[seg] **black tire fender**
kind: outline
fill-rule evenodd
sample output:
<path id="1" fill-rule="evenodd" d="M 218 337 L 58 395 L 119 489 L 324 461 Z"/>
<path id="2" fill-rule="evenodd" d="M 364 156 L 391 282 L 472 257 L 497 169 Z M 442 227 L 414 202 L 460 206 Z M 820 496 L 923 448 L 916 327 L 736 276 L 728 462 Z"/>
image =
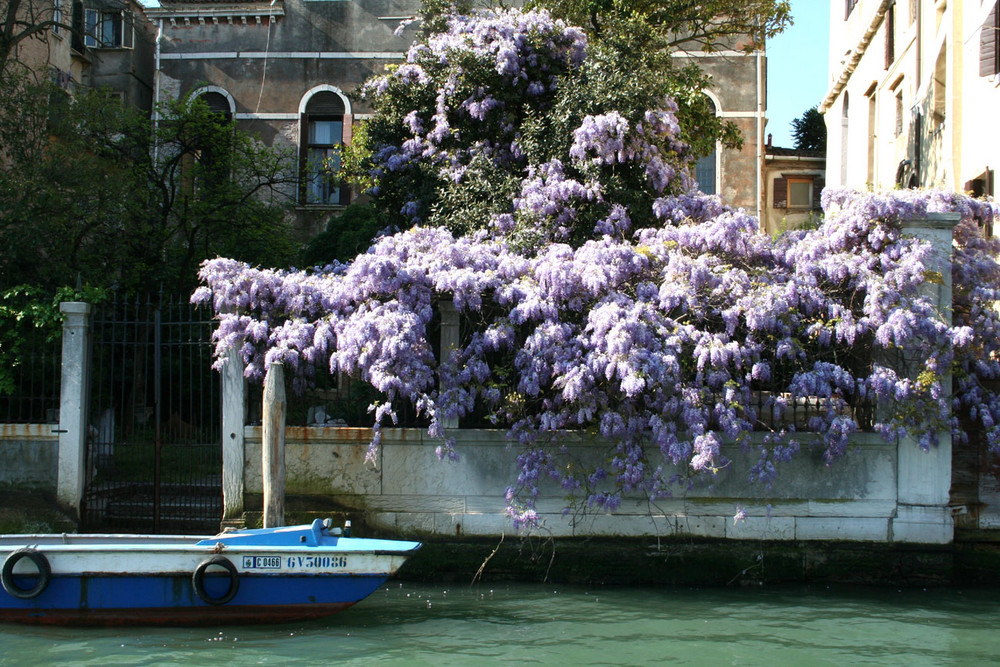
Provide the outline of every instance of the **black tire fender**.
<path id="1" fill-rule="evenodd" d="M 222 556 L 214 556 L 201 562 L 194 571 L 192 577 L 193 588 L 198 598 L 207 604 L 214 605 L 222 605 L 231 601 L 236 595 L 239 589 L 240 579 L 236 568 L 230 560 Z M 225 594 L 218 597 L 213 597 L 205 590 L 204 583 L 206 572 L 210 566 L 217 566 L 226 570 L 229 581 L 229 587 Z"/>
<path id="2" fill-rule="evenodd" d="M 0 573 L 0 581 L 4 590 L 11 595 L 20 599 L 33 599 L 42 593 L 47 587 L 51 580 L 51 568 L 47 558 L 43 553 L 31 548 L 23 548 L 14 551 L 6 558 Z M 30 559 L 38 571 L 36 584 L 28 589 L 21 588 L 15 583 L 13 572 L 15 565 L 24 558 Z"/>

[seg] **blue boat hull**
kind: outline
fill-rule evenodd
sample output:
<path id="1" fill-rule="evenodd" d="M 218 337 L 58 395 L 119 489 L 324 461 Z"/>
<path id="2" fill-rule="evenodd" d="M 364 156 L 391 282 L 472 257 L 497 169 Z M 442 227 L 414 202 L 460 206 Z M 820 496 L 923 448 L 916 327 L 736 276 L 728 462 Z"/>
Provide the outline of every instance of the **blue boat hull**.
<path id="1" fill-rule="evenodd" d="M 208 625 L 287 622 L 327 616 L 349 607 L 377 590 L 420 545 L 416 542 L 346 538 L 327 529 L 329 525 L 317 521 L 307 526 L 237 531 L 208 538 L 177 536 L 106 536 L 96 535 L 0 536 L 0 560 L 3 564 L 0 597 L 0 621 L 68 625 Z"/>
<path id="2" fill-rule="evenodd" d="M 39 624 L 78 625 L 127 625 L 131 624 L 184 625 L 267 623 L 282 622 L 324 617 L 342 611 L 373 593 L 387 580 L 388 576 L 330 576 L 318 582 L 316 577 L 255 576 L 242 578 L 236 596 L 224 606 L 205 603 L 195 593 L 189 576 L 137 577 L 110 576 L 92 577 L 55 577 L 43 593 L 31 600 L 0 599 L 0 620 Z M 225 594 L 229 583 L 220 577 L 208 577 L 205 589 L 217 597 Z M 23 586 L 30 586 L 32 582 L 25 580 Z"/>

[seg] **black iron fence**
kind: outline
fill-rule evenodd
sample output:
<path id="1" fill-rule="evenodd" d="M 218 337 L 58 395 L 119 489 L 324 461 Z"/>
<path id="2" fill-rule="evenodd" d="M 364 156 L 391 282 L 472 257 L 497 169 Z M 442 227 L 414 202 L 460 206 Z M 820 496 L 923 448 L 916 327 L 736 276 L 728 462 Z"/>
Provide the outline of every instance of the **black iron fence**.
<path id="1" fill-rule="evenodd" d="M 0 423 L 58 423 L 61 377 L 61 340 L 58 336 L 50 340 L 45 331 L 26 331 L 16 358 L 4 358 L 8 364 L 3 373 L 4 382 L 0 384 Z"/>
<path id="2" fill-rule="evenodd" d="M 210 309 L 194 308 L 185 297 L 159 295 L 142 299 L 117 297 L 95 309 L 91 322 L 91 372 L 87 466 L 83 518 L 86 528 L 126 532 L 185 533 L 216 532 L 222 515 L 221 392 L 219 374 L 212 370 L 211 334 L 213 327 Z"/>

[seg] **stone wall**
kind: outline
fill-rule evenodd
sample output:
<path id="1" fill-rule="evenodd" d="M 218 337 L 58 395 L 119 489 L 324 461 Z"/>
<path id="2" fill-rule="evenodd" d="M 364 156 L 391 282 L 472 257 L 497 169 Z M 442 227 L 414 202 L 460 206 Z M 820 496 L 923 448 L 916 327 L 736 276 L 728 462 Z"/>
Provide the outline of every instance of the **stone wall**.
<path id="1" fill-rule="evenodd" d="M 674 497 L 650 503 L 641 498 L 628 498 L 615 513 L 564 514 L 564 494 L 557 488 L 546 489 L 538 506 L 544 533 L 556 536 L 687 536 L 742 539 L 948 542 L 951 538 L 933 530 L 905 536 L 894 535 L 899 508 L 897 443 L 886 443 L 874 434 L 859 434 L 853 449 L 841 460 L 828 468 L 819 452 L 805 447 L 797 458 L 784 466 L 771 488 L 746 482 L 747 456 L 735 445 L 723 450 L 733 464 L 714 475 L 695 480 L 691 488 L 679 488 Z M 505 513 L 504 494 L 508 483 L 516 479 L 515 452 L 507 450 L 503 431 L 465 430 L 458 432 L 458 462 L 439 461 L 429 437 L 420 429 L 386 429 L 374 464 L 365 462 L 371 430 L 357 428 L 289 427 L 286 432 L 286 494 L 315 497 L 317 511 L 326 502 L 363 514 L 368 524 L 403 535 L 496 536 L 513 530 Z M 244 489 L 247 494 L 262 494 L 260 427 L 250 426 L 244 432 L 245 454 Z M 608 445 L 570 434 L 566 437 L 582 464 L 600 457 Z M 738 523 L 733 517 L 740 506 L 748 516 Z"/>
<path id="2" fill-rule="evenodd" d="M 53 424 L 2 424 L 0 430 L 0 488 L 7 488 L 54 493 L 57 488 L 58 435 L 55 431 L 58 427 Z"/>

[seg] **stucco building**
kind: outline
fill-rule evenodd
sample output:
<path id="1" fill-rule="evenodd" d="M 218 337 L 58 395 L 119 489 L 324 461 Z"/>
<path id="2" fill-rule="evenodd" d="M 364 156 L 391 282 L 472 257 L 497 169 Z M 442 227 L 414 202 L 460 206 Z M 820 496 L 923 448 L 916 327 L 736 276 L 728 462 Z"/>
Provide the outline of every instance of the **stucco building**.
<path id="1" fill-rule="evenodd" d="M 103 89 L 120 98 L 125 104 L 147 110 L 151 109 L 153 94 L 154 48 L 155 34 L 139 3 L 134 0 L 30 0 L 23 5 L 21 18 L 34 25 L 49 23 L 49 27 L 18 43 L 13 58 L 40 79 L 48 77 L 71 95 L 81 88 Z M 15 32 L 27 26 L 16 26 Z"/>
<path id="2" fill-rule="evenodd" d="M 287 147 L 298 154 L 301 177 L 295 197 L 298 228 L 306 235 L 319 230 L 326 218 L 351 201 L 352 191 L 323 171 L 323 158 L 335 154 L 336 145 L 349 143 L 356 125 L 370 111 L 358 93 L 364 81 L 390 63 L 400 61 L 417 34 L 418 23 L 398 31 L 401 21 L 418 13 L 419 0 L 294 0 L 218 2 L 214 0 L 163 0 L 160 7 L 146 9 L 161 35 L 156 52 L 156 99 L 161 102 L 190 94 L 204 98 L 213 108 L 233 116 L 242 128 L 259 135 L 266 144 Z M 736 123 L 745 137 L 742 151 L 719 149 L 699 162 L 697 176 L 704 190 L 720 194 L 727 203 L 761 213 L 766 64 L 763 51 L 745 52 L 734 49 L 708 53 L 678 53 L 677 58 L 694 59 L 715 82 L 708 92 L 719 115 Z"/>
<path id="3" fill-rule="evenodd" d="M 764 149 L 763 179 L 767 199 L 761 218 L 761 231 L 771 235 L 775 235 L 787 230 L 805 227 L 817 223 L 822 215 L 821 196 L 825 183 L 825 153 L 821 151 L 777 147 L 772 145 L 770 133 Z"/>
<path id="4" fill-rule="evenodd" d="M 987 129 L 993 125 L 991 115 L 1000 99 L 1000 58 L 998 54 L 998 3 L 994 0 L 832 0 L 830 22 L 830 87 L 820 109 L 825 114 L 828 131 L 827 184 L 857 187 L 936 187 L 982 194 L 994 194 L 994 173 L 1000 149 L 1000 135 Z"/>

